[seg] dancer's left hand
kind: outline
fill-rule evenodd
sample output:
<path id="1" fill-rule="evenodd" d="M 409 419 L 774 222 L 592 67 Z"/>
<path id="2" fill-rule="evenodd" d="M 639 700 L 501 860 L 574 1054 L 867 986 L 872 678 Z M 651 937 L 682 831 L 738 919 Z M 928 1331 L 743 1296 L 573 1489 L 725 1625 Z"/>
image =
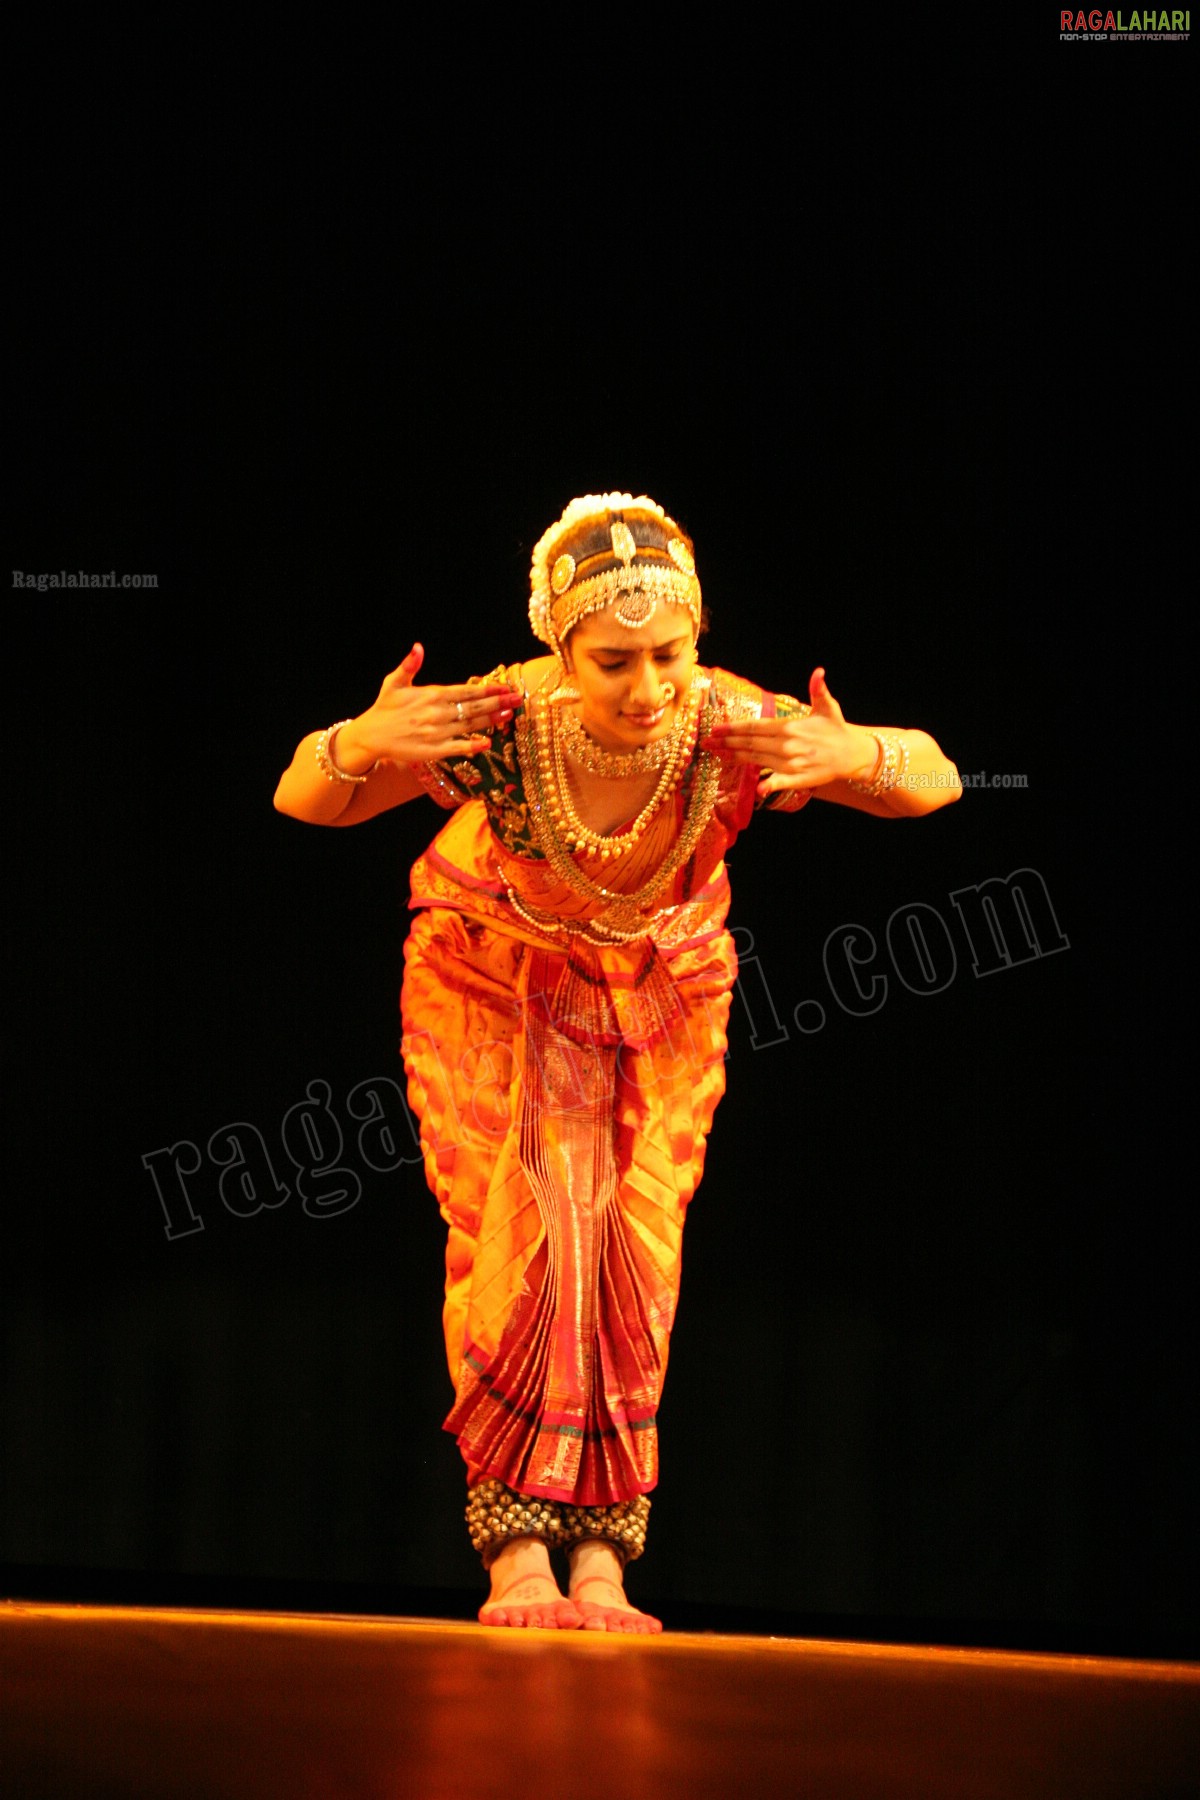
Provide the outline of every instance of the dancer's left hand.
<path id="1" fill-rule="evenodd" d="M 815 668 L 809 682 L 810 713 L 805 716 L 737 721 L 716 725 L 699 746 L 741 765 L 755 765 L 766 771 L 756 790 L 761 798 L 788 789 L 815 789 L 840 780 L 868 776 L 875 763 L 879 747 L 868 731 L 846 721 L 839 704 L 826 684 L 824 668 Z"/>

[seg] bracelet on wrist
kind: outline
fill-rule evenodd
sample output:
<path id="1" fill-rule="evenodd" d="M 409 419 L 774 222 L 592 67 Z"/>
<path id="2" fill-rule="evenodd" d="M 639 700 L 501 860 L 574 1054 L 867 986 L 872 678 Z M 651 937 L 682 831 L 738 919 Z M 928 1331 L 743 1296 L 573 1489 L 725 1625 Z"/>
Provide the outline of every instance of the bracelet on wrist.
<path id="1" fill-rule="evenodd" d="M 879 797 L 891 791 L 906 775 L 909 762 L 909 746 L 906 740 L 889 733 L 870 732 L 878 747 L 878 755 L 870 775 L 864 779 L 848 778 L 848 786 L 871 797 Z"/>
<path id="2" fill-rule="evenodd" d="M 869 774 L 863 778 L 847 777 L 848 785 L 856 791 L 871 794 L 875 791 L 875 785 L 885 766 L 886 752 L 883 740 L 879 734 L 872 732 L 870 735 L 876 746 L 876 757 Z"/>
<path id="3" fill-rule="evenodd" d="M 348 718 L 339 721 L 322 731 L 317 738 L 315 753 L 318 767 L 330 783 L 359 784 L 366 782 L 371 771 L 358 775 L 349 773 L 340 768 L 336 762 L 333 748 L 337 733 L 353 720 Z"/>

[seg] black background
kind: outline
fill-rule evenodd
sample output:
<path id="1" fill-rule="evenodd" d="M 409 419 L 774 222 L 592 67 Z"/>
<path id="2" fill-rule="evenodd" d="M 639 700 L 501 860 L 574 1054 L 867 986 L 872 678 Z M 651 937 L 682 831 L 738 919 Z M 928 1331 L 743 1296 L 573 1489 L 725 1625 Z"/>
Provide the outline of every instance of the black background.
<path id="1" fill-rule="evenodd" d="M 399 1076 L 396 1014 L 408 866 L 441 821 L 424 802 L 353 832 L 314 832 L 272 813 L 273 784 L 305 731 L 362 708 L 416 637 L 435 681 L 525 655 L 528 551 L 572 494 L 615 487 L 652 493 L 693 532 L 712 623 L 707 660 L 794 693 L 821 662 L 849 717 L 927 726 L 964 770 L 1027 774 L 1024 791 L 977 790 L 929 821 L 893 827 L 831 808 L 757 821 L 731 858 L 744 973 L 723 1100 L 690 1224 L 650 1548 L 633 1591 L 671 1620 L 1186 1654 L 1195 1649 L 1195 1374 L 1182 994 L 1194 936 L 1182 879 L 1194 748 L 1175 726 L 1182 704 L 1182 390 L 1192 322 L 1182 275 L 1183 115 L 1192 46 L 1060 46 L 1051 16 L 998 32 L 730 41 L 727 25 L 541 42 L 443 31 L 377 45 L 301 18 L 284 44 L 112 37 L 25 92 L 14 246 L 25 325 L 13 338 L 13 569 L 155 572 L 157 590 L 12 592 L 11 851 L 0 1552 L 10 1593 L 470 1611 L 479 1574 L 466 1542 L 439 1327 L 442 1228 L 416 1162 L 385 1174 L 363 1160 L 346 1100 L 360 1081 Z M 1069 946 L 978 978 L 951 893 L 1024 868 L 1038 872 Z M 362 1197 L 329 1217 L 306 1214 L 281 1134 L 311 1081 L 326 1081 Z M 223 1199 L 209 1139 L 233 1120 L 256 1127 L 289 1197 L 243 1217 Z M 869 929 L 889 988 L 876 1013 L 854 1017 L 831 992 L 821 948 L 846 923 Z M 887 955 L 888 919 L 915 902 L 944 921 L 940 992 L 910 992 Z M 193 1230 L 173 1189 L 172 1236 L 144 1157 L 194 1143 Z M 822 1003 L 821 1029 L 798 1030 L 795 1007 Z"/>

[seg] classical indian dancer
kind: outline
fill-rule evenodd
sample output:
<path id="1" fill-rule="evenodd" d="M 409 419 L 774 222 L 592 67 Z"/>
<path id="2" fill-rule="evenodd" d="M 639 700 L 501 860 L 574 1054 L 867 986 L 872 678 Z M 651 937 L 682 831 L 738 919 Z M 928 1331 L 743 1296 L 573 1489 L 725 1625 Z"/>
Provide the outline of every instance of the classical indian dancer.
<path id="1" fill-rule="evenodd" d="M 919 816 L 959 796 L 955 767 L 925 732 L 847 723 L 818 668 L 803 703 L 696 660 L 704 618 L 691 538 L 650 498 L 611 493 L 574 499 L 532 552 L 530 621 L 549 653 L 452 686 L 417 685 L 424 650 L 415 644 L 366 711 L 303 739 L 275 794 L 279 810 L 312 823 L 355 824 L 427 792 L 452 815 L 413 869 L 402 1000 L 403 1054 L 429 1182 L 448 1227 L 444 1330 L 455 1400 L 447 1421 L 467 1464 L 467 1527 L 492 1583 L 479 1618 L 489 1625 L 657 1631 L 660 1624 L 626 1599 L 624 1568 L 642 1553 L 658 1467 L 657 1418 L 679 1288 L 682 1230 L 724 1080 L 727 1020 L 736 972 L 724 856 L 758 809 L 796 813 L 816 797 L 884 817 Z M 564 1596 L 549 1557 L 566 1551 L 570 1583 Z"/>

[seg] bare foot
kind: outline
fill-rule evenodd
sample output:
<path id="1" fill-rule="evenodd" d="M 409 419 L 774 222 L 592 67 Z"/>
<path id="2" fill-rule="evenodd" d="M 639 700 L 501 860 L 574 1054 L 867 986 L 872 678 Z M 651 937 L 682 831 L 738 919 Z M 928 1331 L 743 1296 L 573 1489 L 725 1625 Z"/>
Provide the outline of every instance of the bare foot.
<path id="1" fill-rule="evenodd" d="M 661 1622 L 631 1605 L 623 1591 L 623 1561 L 613 1546 L 602 1540 L 589 1539 L 577 1546 L 571 1557 L 570 1598 L 576 1605 L 584 1629 L 649 1635 L 662 1632 Z"/>
<path id="2" fill-rule="evenodd" d="M 552 1573 L 546 1546 L 535 1538 L 519 1538 L 506 1544 L 490 1565 L 491 1591 L 478 1616 L 484 1625 L 523 1628 L 577 1629 L 582 1623 L 581 1613 L 572 1601 L 563 1596 Z"/>

